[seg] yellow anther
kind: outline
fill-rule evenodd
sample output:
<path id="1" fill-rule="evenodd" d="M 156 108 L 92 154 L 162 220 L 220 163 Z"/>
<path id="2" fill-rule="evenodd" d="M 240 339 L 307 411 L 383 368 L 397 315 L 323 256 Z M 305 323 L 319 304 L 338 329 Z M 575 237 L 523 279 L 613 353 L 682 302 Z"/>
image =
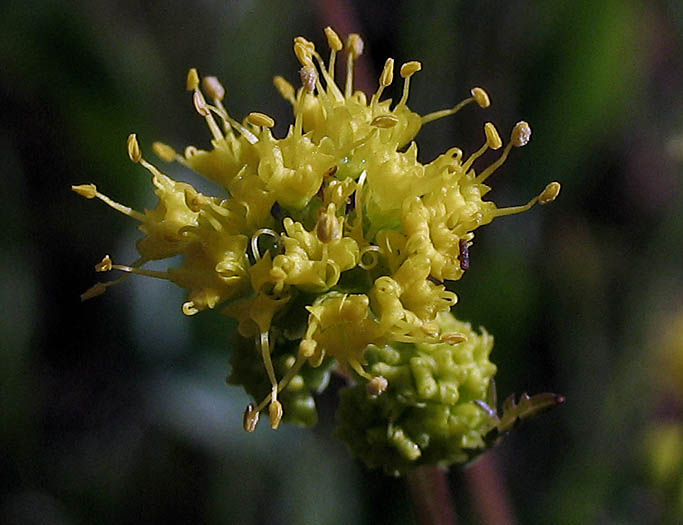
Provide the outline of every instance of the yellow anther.
<path id="1" fill-rule="evenodd" d="M 176 159 L 178 155 L 176 151 L 170 146 L 160 142 L 154 142 L 152 147 L 155 154 L 161 159 L 166 162 L 172 162 Z"/>
<path id="2" fill-rule="evenodd" d="M 291 83 L 290 83 L 285 79 L 281 76 L 276 76 L 273 80 L 274 85 L 279 92 L 282 97 L 287 100 L 292 101 L 294 100 L 295 90 Z"/>
<path id="3" fill-rule="evenodd" d="M 255 430 L 259 420 L 260 412 L 255 409 L 256 408 L 254 404 L 249 404 L 246 409 L 244 414 L 243 421 L 243 426 L 244 430 L 248 432 L 252 432 Z"/>
<path id="4" fill-rule="evenodd" d="M 458 344 L 467 340 L 466 335 L 458 332 L 450 332 L 442 335 L 440 340 L 444 343 L 452 345 Z"/>
<path id="5" fill-rule="evenodd" d="M 184 315 L 189 316 L 196 315 L 199 311 L 195 305 L 193 301 L 188 301 L 182 304 L 182 311 Z"/>
<path id="6" fill-rule="evenodd" d="M 81 301 L 85 301 L 102 294 L 106 291 L 107 286 L 104 283 L 98 282 L 90 288 L 80 295 Z"/>
<path id="7" fill-rule="evenodd" d="M 366 390 L 370 396 L 375 397 L 385 392 L 388 387 L 388 383 L 387 379 L 381 376 L 376 376 L 371 379 L 366 385 Z"/>
<path id="8" fill-rule="evenodd" d="M 471 91 L 472 96 L 478 105 L 482 108 L 486 108 L 490 106 L 490 101 L 489 97 L 487 93 L 483 88 L 479 87 L 474 87 Z"/>
<path id="9" fill-rule="evenodd" d="M 192 188 L 185 188 L 184 192 L 185 202 L 188 208 L 195 213 L 200 211 L 203 204 L 208 204 L 208 199 Z"/>
<path id="10" fill-rule="evenodd" d="M 337 33 L 328 25 L 324 30 L 330 49 L 334 51 L 340 51 L 343 47 L 342 42 Z"/>
<path id="11" fill-rule="evenodd" d="M 265 114 L 258 112 L 251 112 L 247 117 L 247 121 L 251 124 L 257 126 L 271 128 L 275 125 L 275 121 L 269 116 Z"/>
<path id="12" fill-rule="evenodd" d="M 320 241 L 327 244 L 333 240 L 340 239 L 342 234 L 339 222 L 335 215 L 335 205 L 331 202 L 326 211 L 319 214 L 318 220 L 316 226 L 316 233 Z"/>
<path id="13" fill-rule="evenodd" d="M 499 149 L 502 146 L 502 142 L 498 133 L 495 127 L 491 122 L 487 122 L 484 127 L 487 143 L 488 148 L 495 150 Z"/>
<path id="14" fill-rule="evenodd" d="M 538 199 L 539 204 L 543 205 L 552 202 L 558 196 L 560 192 L 561 186 L 559 182 L 550 182 L 539 196 Z"/>
<path id="15" fill-rule="evenodd" d="M 201 116 L 206 117 L 210 116 L 210 111 L 205 102 L 203 97 L 199 91 L 195 91 L 193 96 L 193 100 L 194 106 L 196 110 Z"/>
<path id="16" fill-rule="evenodd" d="M 384 128 L 382 129 L 390 128 L 396 125 L 399 121 L 399 119 L 393 115 L 381 115 L 376 117 L 371 121 L 371 125 L 378 128 Z"/>
<path id="17" fill-rule="evenodd" d="M 96 197 L 97 193 L 97 187 L 93 184 L 85 184 L 81 185 L 74 185 L 70 188 L 78 194 L 88 199 L 92 199 Z"/>
<path id="18" fill-rule="evenodd" d="M 202 87 L 206 93 L 209 98 L 222 101 L 225 95 L 225 89 L 218 79 L 214 76 L 207 76 L 202 79 Z"/>
<path id="19" fill-rule="evenodd" d="M 310 358 L 314 353 L 317 346 L 317 342 L 312 339 L 304 339 L 300 342 L 299 349 L 299 353 L 302 357 L 306 358 Z"/>
<path id="20" fill-rule="evenodd" d="M 295 45 L 297 43 L 298 43 L 305 47 L 309 52 L 310 56 L 311 55 L 315 52 L 315 46 L 313 42 L 301 36 L 298 36 L 294 38 Z"/>
<path id="21" fill-rule="evenodd" d="M 402 65 L 400 70 L 400 74 L 402 78 L 407 78 L 411 76 L 422 69 L 422 64 L 418 61 L 409 61 Z"/>
<path id="22" fill-rule="evenodd" d="M 393 82 L 394 64 L 394 58 L 388 58 L 385 63 L 382 73 L 380 77 L 380 85 L 384 87 L 388 86 Z"/>
<path id="23" fill-rule="evenodd" d="M 302 67 L 299 72 L 301 81 L 304 88 L 307 92 L 313 92 L 315 88 L 316 82 L 318 78 L 318 73 L 314 66 L 312 65 Z"/>
<path id="24" fill-rule="evenodd" d="M 186 88 L 189 92 L 197 89 L 199 85 L 199 77 L 196 68 L 192 68 L 188 71 L 186 83 Z"/>
<path id="25" fill-rule="evenodd" d="M 357 33 L 352 33 L 348 35 L 347 44 L 347 52 L 352 56 L 354 60 L 358 58 L 363 53 L 364 47 L 364 43 L 362 39 Z"/>
<path id="26" fill-rule="evenodd" d="M 524 146 L 529 142 L 531 135 L 531 129 L 528 123 L 524 121 L 519 121 L 514 127 L 511 134 L 511 141 L 512 145 L 516 147 L 520 147 Z"/>
<path id="27" fill-rule="evenodd" d="M 137 163 L 142 159 L 142 154 L 137 139 L 136 134 L 133 133 L 128 136 L 127 142 L 127 150 L 129 158 L 132 162 Z"/>
<path id="28" fill-rule="evenodd" d="M 277 400 L 273 400 L 270 404 L 269 409 L 270 424 L 272 429 L 277 429 L 281 422 L 283 415 L 283 408 L 281 403 Z"/>
<path id="29" fill-rule="evenodd" d="M 100 263 L 99 263 L 95 266 L 95 270 L 98 272 L 106 272 L 111 270 L 112 268 L 112 261 L 109 255 L 105 255 L 105 256 Z"/>
<path id="30" fill-rule="evenodd" d="M 309 66 L 312 67 L 313 65 L 311 57 L 311 52 L 309 48 L 300 42 L 295 39 L 294 52 L 301 65 L 305 67 Z"/>

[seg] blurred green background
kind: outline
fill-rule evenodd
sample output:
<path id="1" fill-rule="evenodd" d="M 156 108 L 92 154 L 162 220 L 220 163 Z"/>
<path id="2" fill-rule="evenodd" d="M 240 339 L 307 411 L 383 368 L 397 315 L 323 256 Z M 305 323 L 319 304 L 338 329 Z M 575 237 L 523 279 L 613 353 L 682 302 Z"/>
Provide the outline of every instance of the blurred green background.
<path id="1" fill-rule="evenodd" d="M 72 194 L 69 185 L 93 182 L 114 199 L 140 209 L 156 205 L 147 173 L 127 160 L 124 139 L 134 130 L 151 161 L 151 142 L 208 147 L 210 136 L 184 88 L 187 68 L 220 77 L 227 89 L 226 105 L 238 119 L 252 110 L 274 115 L 282 133 L 290 111 L 271 85 L 274 74 L 297 80 L 291 40 L 300 33 L 324 47 L 323 26 L 361 33 L 366 43 L 360 83 L 372 91 L 385 58 L 423 61 L 423 70 L 412 82 L 411 107 L 421 113 L 454 105 L 476 85 L 485 86 L 494 103 L 486 111 L 469 108 L 454 118 L 429 125 L 417 139 L 424 162 L 455 145 L 472 152 L 483 140 L 482 123 L 491 119 L 503 133 L 523 118 L 534 128 L 533 140 L 493 177 L 491 198 L 502 206 L 525 202 L 551 180 L 562 181 L 563 191 L 554 205 L 500 220 L 477 232 L 469 273 L 452 287 L 461 298 L 455 313 L 494 334 L 499 394 L 551 391 L 565 394 L 567 404 L 520 428 L 485 460 L 490 474 L 454 469 L 449 475 L 461 524 L 487 522 L 476 494 L 493 484 L 517 523 L 673 523 L 683 521 L 683 91 L 683 6 L 680 1 L 588 0 L 450 2 L 441 0 L 374 2 L 254 0 L 217 2 L 49 1 L 3 2 L 0 20 L 0 165 L 3 191 L 0 263 L 0 471 L 2 479 L 0 523 L 414 523 L 405 485 L 359 466 L 334 436 L 334 387 L 321 397 L 321 422 L 313 431 L 289 427 L 273 433 L 265 424 L 250 436 L 240 426 L 247 395 L 226 383 L 232 324 L 212 311 L 188 320 L 181 314 L 182 292 L 166 282 L 135 278 L 84 304 L 78 296 L 98 279 L 92 267 L 108 252 L 118 261 L 134 261 L 135 223 L 100 204 Z M 196 183 L 197 178 L 176 165 L 167 173 Z"/>

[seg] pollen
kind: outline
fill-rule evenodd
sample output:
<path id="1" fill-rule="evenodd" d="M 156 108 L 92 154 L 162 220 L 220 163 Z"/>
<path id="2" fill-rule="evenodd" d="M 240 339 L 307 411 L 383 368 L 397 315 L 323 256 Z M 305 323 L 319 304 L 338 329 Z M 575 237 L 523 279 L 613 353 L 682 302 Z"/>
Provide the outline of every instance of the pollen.
<path id="1" fill-rule="evenodd" d="M 300 65 L 299 83 L 277 76 L 272 80 L 276 90 L 292 107 L 292 121 L 284 136 L 276 136 L 274 118 L 256 111 L 237 117 L 230 114 L 226 89 L 217 78 L 190 69 L 185 80 L 196 112 L 208 125 L 207 150 L 193 145 L 178 149 L 158 141 L 152 151 L 164 162 L 177 162 L 216 183 L 222 191 L 204 194 L 188 183 L 175 180 L 147 160 L 134 133 L 127 138 L 126 151 L 136 170 L 147 170 L 159 203 L 152 209 L 137 211 L 115 201 L 90 184 L 72 186 L 72 190 L 89 200 L 95 198 L 137 221 L 142 236 L 136 245 L 140 256 L 128 265 L 114 264 L 108 255 L 94 268 L 99 272 L 120 272 L 121 278 L 94 285 L 81 296 L 87 301 L 132 275 L 167 280 L 183 288 L 187 295 L 179 309 L 188 317 L 213 308 L 238 322 L 239 335 L 253 347 L 245 356 L 256 363 L 241 375 L 234 370 L 232 381 L 243 384 L 256 401 L 244 412 L 243 428 L 250 433 L 257 427 L 260 412 L 266 410 L 273 430 L 289 420 L 297 421 L 304 398 L 318 391 L 311 370 L 333 366 L 366 385 L 363 391 L 379 400 L 394 392 L 394 380 L 366 359 L 367 348 L 403 348 L 407 345 L 433 345 L 435 359 L 454 355 L 469 342 L 470 333 L 440 322 L 458 300 L 451 288 L 470 266 L 468 249 L 474 242 L 474 231 L 498 217 L 526 211 L 537 203 L 546 204 L 556 199 L 561 186 L 555 181 L 524 205 L 501 208 L 485 197 L 491 188 L 484 182 L 505 163 L 512 149 L 528 144 L 532 130 L 524 120 L 515 125 L 506 145 L 491 121 L 484 124 L 484 144 L 468 154 L 455 146 L 429 162 L 418 161 L 417 135 L 423 126 L 471 106 L 467 111 L 490 107 L 489 95 L 478 86 L 448 108 L 421 115 L 409 109 L 410 86 L 423 64 L 411 59 L 398 68 L 404 86 L 398 102 L 383 95 L 394 80 L 395 59 L 388 57 L 378 77 L 376 93 L 367 94 L 354 87 L 355 63 L 363 59 L 364 43 L 358 34 L 348 34 L 345 47 L 333 28 L 323 30 L 330 57 L 326 62 L 310 40 L 295 37 L 292 49 Z M 421 397 L 448 396 L 447 390 L 436 394 L 421 362 L 404 363 L 421 382 Z M 180 264 L 165 271 L 146 269 L 145 264 L 179 256 Z M 345 78 L 337 79 L 335 61 L 344 50 Z M 500 150 L 495 161 L 482 166 L 487 150 Z M 407 453 L 420 449 L 405 444 L 392 429 Z"/>

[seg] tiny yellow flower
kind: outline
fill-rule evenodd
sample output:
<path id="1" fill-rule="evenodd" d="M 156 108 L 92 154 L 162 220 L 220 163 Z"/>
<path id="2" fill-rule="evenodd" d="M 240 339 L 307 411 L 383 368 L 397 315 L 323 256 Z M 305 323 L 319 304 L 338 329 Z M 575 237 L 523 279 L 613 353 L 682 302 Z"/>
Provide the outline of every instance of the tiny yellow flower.
<path id="1" fill-rule="evenodd" d="M 356 34 L 349 35 L 345 48 L 346 73 L 343 85 L 335 79 L 335 61 L 344 47 L 338 35 L 330 27 L 324 30 L 331 53 L 326 63 L 312 42 L 297 36 L 293 50 L 301 65 L 299 89 L 280 76 L 274 78 L 275 89 L 292 105 L 294 120 L 283 138 L 273 136 L 274 119 L 260 112 L 251 112 L 240 121 L 230 115 L 224 105 L 225 89 L 214 76 L 201 77 L 194 68 L 189 71 L 186 84 L 197 112 L 206 122 L 212 138 L 208 151 L 189 146 L 181 154 L 166 144 L 155 142 L 152 150 L 164 161 L 177 161 L 221 185 L 228 198 L 202 194 L 189 184 L 171 179 L 146 160 L 134 133 L 126 145 L 130 159 L 150 171 L 159 203 L 155 209 L 138 212 L 111 200 L 91 184 L 74 186 L 72 190 L 89 199 L 97 198 L 139 222 L 144 236 L 137 244 L 139 259 L 130 265 L 103 263 L 97 269 L 126 272 L 119 280 L 97 284 L 83 294 L 83 300 L 100 294 L 130 273 L 170 280 L 188 291 L 182 310 L 188 315 L 222 306 L 221 312 L 238 320 L 240 335 L 255 338 L 271 391 L 258 405 L 250 405 L 244 419 L 245 428 L 252 431 L 266 405 L 273 429 L 289 416 L 287 402 L 278 402 L 278 395 L 307 366 L 318 366 L 328 356 L 370 381 L 368 389 L 378 396 L 392 386 L 368 369 L 365 359 L 366 348 L 391 343 L 435 344 L 447 337 L 437 319 L 456 303 L 456 296 L 442 282 L 461 278 L 469 263 L 467 254 L 476 228 L 504 215 L 526 211 L 536 203 L 546 204 L 558 196 L 559 184 L 554 182 L 525 205 L 502 209 L 484 198 L 490 189 L 484 182 L 504 163 L 512 148 L 527 144 L 532 132 L 526 121 L 516 124 L 505 147 L 493 123 L 485 124 L 483 146 L 467 157 L 456 147 L 426 164 L 418 162 L 415 138 L 423 125 L 453 114 L 473 103 L 484 109 L 490 105 L 489 95 L 480 87 L 472 88 L 470 96 L 451 108 L 421 116 L 407 107 L 411 80 L 423 68 L 418 61 L 408 61 L 398 68 L 404 89 L 397 103 L 383 97 L 384 90 L 394 82 L 394 59 L 388 58 L 379 78 L 377 91 L 370 96 L 354 88 L 354 65 L 363 52 L 363 40 Z M 297 354 L 282 378 L 278 377 L 272 360 L 279 344 L 291 345 L 294 340 Z M 145 263 L 182 254 L 182 266 L 163 272 L 144 269 Z M 503 149 L 498 159 L 488 166 L 475 168 L 476 161 L 489 149 Z"/>

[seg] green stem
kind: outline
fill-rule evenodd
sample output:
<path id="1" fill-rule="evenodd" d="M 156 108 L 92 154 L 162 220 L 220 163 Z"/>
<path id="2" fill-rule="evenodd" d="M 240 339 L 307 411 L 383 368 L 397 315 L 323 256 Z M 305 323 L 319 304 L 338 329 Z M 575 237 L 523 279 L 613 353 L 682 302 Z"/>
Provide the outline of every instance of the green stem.
<path id="1" fill-rule="evenodd" d="M 455 509 L 448 483 L 447 470 L 431 466 L 422 466 L 407 472 L 406 480 L 413 503 L 418 525 L 455 525 L 457 521 Z"/>

